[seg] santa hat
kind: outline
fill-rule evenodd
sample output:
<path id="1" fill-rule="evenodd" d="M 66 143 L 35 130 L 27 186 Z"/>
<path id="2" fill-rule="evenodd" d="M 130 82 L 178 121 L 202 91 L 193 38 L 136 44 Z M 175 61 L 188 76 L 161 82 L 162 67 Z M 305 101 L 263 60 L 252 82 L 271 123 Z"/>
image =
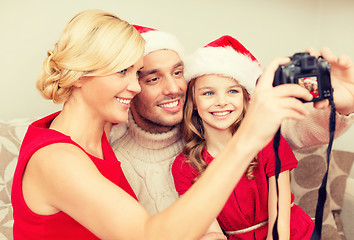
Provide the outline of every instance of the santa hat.
<path id="1" fill-rule="evenodd" d="M 167 32 L 159 31 L 155 29 L 147 27 L 145 27 L 137 25 L 133 25 L 138 31 L 146 41 L 145 48 L 144 56 L 151 52 L 159 50 L 167 49 L 175 51 L 179 56 L 182 59 L 184 56 L 184 49 L 182 45 L 179 41 L 174 35 Z"/>
<path id="2" fill-rule="evenodd" d="M 185 68 L 184 75 L 187 81 L 200 76 L 208 74 L 215 74 L 233 78 L 238 81 L 238 83 L 245 87 L 249 94 L 253 92 L 258 78 L 261 74 L 262 70 L 258 61 L 240 42 L 230 36 L 225 35 L 201 48 L 191 55 L 185 60 Z"/>
<path id="3" fill-rule="evenodd" d="M 303 81 L 305 83 L 312 83 L 312 80 L 309 78 L 304 78 Z"/>

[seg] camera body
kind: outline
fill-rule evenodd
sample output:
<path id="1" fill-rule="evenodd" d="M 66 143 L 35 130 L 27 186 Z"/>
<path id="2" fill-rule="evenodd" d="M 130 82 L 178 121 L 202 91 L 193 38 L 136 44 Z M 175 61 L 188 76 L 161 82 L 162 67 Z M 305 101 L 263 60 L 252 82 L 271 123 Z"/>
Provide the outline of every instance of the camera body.
<path id="1" fill-rule="evenodd" d="M 322 58 L 318 58 L 311 56 L 309 53 L 303 52 L 294 54 L 291 58 L 291 62 L 286 65 L 280 65 L 275 73 L 273 84 L 273 86 L 290 83 L 297 84 L 307 89 L 313 96 L 313 101 L 319 101 L 325 99 L 331 99 L 333 90 L 332 89 L 330 77 L 330 65 L 327 61 Z M 301 101 L 306 102 L 305 99 Z"/>

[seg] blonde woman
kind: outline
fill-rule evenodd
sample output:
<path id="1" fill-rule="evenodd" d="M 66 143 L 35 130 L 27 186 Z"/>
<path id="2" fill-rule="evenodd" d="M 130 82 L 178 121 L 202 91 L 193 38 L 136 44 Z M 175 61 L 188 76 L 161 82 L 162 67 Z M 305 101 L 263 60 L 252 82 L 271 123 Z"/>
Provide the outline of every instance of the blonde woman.
<path id="1" fill-rule="evenodd" d="M 254 102 L 238 131 L 229 143 L 208 168 L 198 182 L 181 198 L 165 210 L 154 216 L 150 216 L 138 202 L 134 193 L 127 182 L 120 166 L 107 140 L 103 129 L 107 122 L 118 123 L 127 121 L 130 101 L 140 90 L 138 79 L 139 72 L 143 67 L 144 40 L 131 25 L 112 14 L 97 10 L 87 10 L 78 14 L 68 23 L 54 49 L 48 52 L 48 56 L 44 63 L 43 70 L 37 82 L 37 87 L 44 97 L 58 103 L 64 103 L 62 111 L 52 114 L 31 124 L 22 145 L 13 183 L 12 200 L 14 211 L 14 240 L 29 239 L 154 239 L 197 239 L 202 237 L 225 203 L 232 190 L 255 155 L 273 136 L 284 118 L 301 119 L 307 112 L 301 103 L 290 109 L 271 104 L 280 100 L 271 85 L 275 69 L 281 63 L 286 63 L 286 59 L 273 61 L 259 82 L 258 93 L 253 97 Z M 293 101 L 293 96 L 300 98 L 310 98 L 309 93 L 300 87 L 290 87 L 291 93 L 282 90 L 281 97 Z M 212 237 L 223 239 L 222 234 Z"/>

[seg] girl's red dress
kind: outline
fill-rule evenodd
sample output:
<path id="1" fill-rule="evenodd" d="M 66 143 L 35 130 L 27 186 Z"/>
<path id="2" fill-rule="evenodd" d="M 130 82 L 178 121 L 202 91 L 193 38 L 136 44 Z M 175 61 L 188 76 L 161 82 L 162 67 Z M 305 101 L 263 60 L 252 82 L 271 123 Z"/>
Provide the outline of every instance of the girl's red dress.
<path id="1" fill-rule="evenodd" d="M 268 219 L 268 178 L 275 175 L 275 157 L 273 147 L 273 140 L 267 146 L 258 153 L 260 163 L 254 171 L 255 180 L 248 180 L 244 175 L 235 188 L 217 219 L 223 231 L 234 231 L 247 228 L 262 222 Z M 177 192 L 182 195 L 191 187 L 192 181 L 198 174 L 197 170 L 190 164 L 186 162 L 187 158 L 182 152 L 176 159 L 172 167 L 172 172 L 174 179 Z M 298 206 L 294 205 L 291 209 L 291 224 L 290 228 L 291 234 L 290 238 L 293 240 L 297 239 L 302 240 L 310 239 L 314 227 L 314 223 L 308 215 Z M 281 161 L 281 171 L 290 170 L 297 167 L 297 161 L 291 149 L 283 137 L 281 139 L 279 149 L 279 154 Z M 237 235 L 227 235 L 228 239 L 243 239 L 247 240 L 256 239 L 266 239 L 268 231 L 268 224 L 255 230 Z M 205 161 L 209 164 L 214 158 L 204 149 L 202 154 Z M 292 193 L 292 202 L 294 197 Z"/>
<path id="2" fill-rule="evenodd" d="M 102 135 L 102 148 L 104 156 L 104 160 L 93 156 L 88 153 L 76 143 L 72 141 L 70 137 L 49 128 L 51 121 L 60 113 L 55 113 L 31 124 L 26 134 L 21 147 L 17 166 L 15 171 L 12 189 L 12 199 L 14 222 L 13 232 L 14 240 L 24 240 L 73 239 L 77 240 L 80 239 L 99 239 L 76 221 L 64 212 L 60 212 L 52 215 L 39 215 L 31 211 L 24 200 L 22 190 L 22 177 L 26 166 L 30 158 L 35 152 L 41 148 L 54 143 L 69 143 L 78 147 L 88 155 L 101 173 L 105 177 L 120 187 L 136 199 L 135 195 L 128 183 L 120 167 L 120 163 L 116 158 L 114 153 L 110 146 L 105 134 Z"/>

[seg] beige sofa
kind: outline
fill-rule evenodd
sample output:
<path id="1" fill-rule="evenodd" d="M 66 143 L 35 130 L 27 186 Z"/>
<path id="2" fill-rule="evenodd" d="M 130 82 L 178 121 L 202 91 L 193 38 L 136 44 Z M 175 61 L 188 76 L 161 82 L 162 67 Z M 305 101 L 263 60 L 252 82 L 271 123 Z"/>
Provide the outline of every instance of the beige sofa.
<path id="1" fill-rule="evenodd" d="M 325 209 L 322 238 L 324 240 L 345 239 L 344 232 L 348 240 L 354 239 L 354 222 L 352 219 L 354 216 L 354 169 L 350 173 L 354 160 L 354 153 L 335 150 L 332 152 L 332 156 L 328 186 L 328 200 L 325 205 Z M 12 228 L 13 224 L 11 200 L 10 201 L 12 178 L 16 165 L 20 145 L 31 119 L 22 119 L 4 122 L 0 120 L 0 240 L 4 240 L 13 239 L 12 234 Z M 296 204 L 300 205 L 311 217 L 314 217 L 317 197 L 317 188 L 319 187 L 322 176 L 325 170 L 325 158 L 326 146 L 315 147 L 295 152 L 297 157 L 300 161 L 297 169 L 293 170 L 291 174 L 291 180 L 292 190 L 295 194 Z"/>

